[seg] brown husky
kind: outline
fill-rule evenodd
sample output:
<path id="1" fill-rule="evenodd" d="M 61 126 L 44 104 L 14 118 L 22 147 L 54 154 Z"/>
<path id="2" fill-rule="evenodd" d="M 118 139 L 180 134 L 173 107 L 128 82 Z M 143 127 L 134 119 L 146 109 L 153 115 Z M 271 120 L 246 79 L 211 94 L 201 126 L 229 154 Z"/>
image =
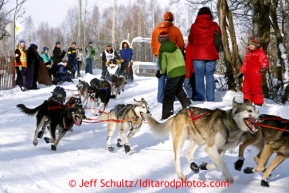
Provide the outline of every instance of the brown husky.
<path id="1" fill-rule="evenodd" d="M 263 172 L 263 177 L 261 181 L 261 186 L 269 187 L 268 178 L 273 170 L 284 160 L 289 157 L 289 120 L 283 119 L 279 117 L 271 115 L 260 115 L 260 118 L 264 120 L 258 124 L 261 129 L 256 133 L 258 134 L 253 135 L 249 133 L 245 133 L 241 138 L 242 143 L 239 147 L 239 159 L 235 163 L 235 170 L 241 170 L 244 161 L 244 151 L 247 146 L 252 145 L 256 147 L 260 150 L 258 154 L 254 157 L 254 161 L 258 164 L 255 168 L 251 167 L 244 168 L 244 173 Z M 266 165 L 269 159 L 273 153 L 278 153 L 274 159 L 266 169 Z"/>
<path id="2" fill-rule="evenodd" d="M 259 115 L 257 109 L 250 102 L 238 103 L 233 100 L 233 108 L 226 111 L 218 109 L 214 110 L 191 107 L 185 108 L 180 111 L 174 116 L 162 123 L 157 122 L 154 118 L 149 115 L 145 115 L 147 121 L 153 132 L 158 135 L 163 135 L 171 132 L 173 142 L 174 158 L 176 172 L 179 179 L 186 180 L 186 178 L 182 172 L 180 164 L 180 158 L 181 152 L 185 139 L 189 139 L 191 143 L 186 155 L 187 160 L 190 164 L 191 169 L 195 172 L 199 172 L 199 168 L 205 170 L 210 170 L 214 169 L 218 166 L 222 173 L 225 180 L 227 180 L 232 184 L 234 180 L 222 158 L 222 157 L 226 150 L 237 145 L 239 139 L 244 132 L 248 131 L 253 133 L 257 133 L 256 122 Z M 194 162 L 194 156 L 195 150 L 201 145 L 206 145 L 205 151 L 214 163 L 208 164 L 206 163 L 199 166 Z"/>

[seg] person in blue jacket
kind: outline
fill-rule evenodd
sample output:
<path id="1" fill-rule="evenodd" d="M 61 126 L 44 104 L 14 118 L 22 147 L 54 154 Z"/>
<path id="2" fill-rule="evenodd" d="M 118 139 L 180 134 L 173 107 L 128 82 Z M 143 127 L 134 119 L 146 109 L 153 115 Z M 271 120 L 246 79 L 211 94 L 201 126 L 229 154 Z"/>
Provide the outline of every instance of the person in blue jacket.
<path id="1" fill-rule="evenodd" d="M 133 60 L 132 61 L 133 54 L 133 50 L 130 48 L 129 43 L 128 41 L 124 40 L 121 45 L 120 55 L 122 60 L 121 61 L 121 75 L 125 76 L 127 80 L 133 81 L 133 72 L 132 68 Z"/>
<path id="2" fill-rule="evenodd" d="M 63 61 L 59 63 L 58 66 L 58 81 L 64 81 L 73 82 L 70 77 L 72 72 L 66 68 L 68 63 L 66 60 L 61 60 Z"/>

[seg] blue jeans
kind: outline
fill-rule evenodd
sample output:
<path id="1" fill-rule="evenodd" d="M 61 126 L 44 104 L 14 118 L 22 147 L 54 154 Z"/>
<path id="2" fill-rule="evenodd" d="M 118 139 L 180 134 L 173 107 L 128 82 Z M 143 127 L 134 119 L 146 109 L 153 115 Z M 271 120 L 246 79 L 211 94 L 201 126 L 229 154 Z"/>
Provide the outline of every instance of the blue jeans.
<path id="1" fill-rule="evenodd" d="M 76 68 L 77 72 L 81 72 L 80 71 L 82 65 L 82 61 L 77 61 L 77 67 L 76 65 L 77 69 Z"/>
<path id="2" fill-rule="evenodd" d="M 88 73 L 93 74 L 92 71 L 92 59 L 90 58 L 86 58 L 86 64 L 85 73 Z"/>
<path id="3" fill-rule="evenodd" d="M 206 100 L 209 101 L 214 101 L 215 99 L 214 95 L 215 91 L 215 82 L 213 74 L 214 74 L 216 66 L 216 60 L 193 60 L 194 67 L 195 71 L 196 89 L 196 96 L 194 96 L 194 100 L 197 101 L 204 101 L 206 95 Z M 205 87 L 204 76 L 206 80 L 206 85 Z"/>
<path id="4" fill-rule="evenodd" d="M 159 103 L 163 103 L 164 97 L 164 91 L 166 86 L 167 76 L 168 75 L 164 75 L 159 78 L 158 79 L 158 85 L 157 98 L 157 102 Z M 156 57 L 157 70 L 160 70 L 159 61 L 158 57 L 157 59 Z"/>

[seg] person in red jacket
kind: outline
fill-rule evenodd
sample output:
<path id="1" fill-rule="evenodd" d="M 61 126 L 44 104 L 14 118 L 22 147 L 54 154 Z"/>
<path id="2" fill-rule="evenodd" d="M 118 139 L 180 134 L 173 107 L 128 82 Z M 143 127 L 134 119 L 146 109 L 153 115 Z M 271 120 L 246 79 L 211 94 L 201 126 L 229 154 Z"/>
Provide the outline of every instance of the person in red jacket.
<path id="1" fill-rule="evenodd" d="M 214 34 L 215 28 L 221 35 L 221 31 L 219 25 L 215 22 L 213 22 L 213 17 L 210 8 L 206 7 L 202 7 L 199 11 L 195 23 L 191 25 L 190 33 L 188 38 L 189 42 L 192 46 L 191 52 L 195 72 L 196 88 L 196 94 L 193 98 L 194 101 L 204 101 L 205 99 L 208 101 L 215 101 L 214 93 L 215 95 L 215 81 L 213 76 L 216 67 L 217 59 L 219 59 L 219 55 L 216 49 L 214 42 Z M 204 76 L 206 80 L 206 89 L 205 87 Z"/>
<path id="2" fill-rule="evenodd" d="M 265 53 L 260 44 L 259 38 L 257 36 L 253 36 L 249 38 L 248 47 L 248 51 L 244 59 L 244 61 L 240 71 L 244 76 L 243 88 L 242 89 L 244 101 L 248 100 L 256 105 L 261 106 L 264 102 L 264 100 L 262 92 L 262 74 L 265 73 L 269 66 L 268 58 L 267 58 Z"/>
<path id="3" fill-rule="evenodd" d="M 192 53 L 191 51 L 192 47 L 188 42 L 188 46 L 187 44 L 185 51 L 186 61 L 185 59 L 186 67 L 186 74 L 184 83 L 184 87 L 186 91 L 189 98 L 193 99 L 193 98 L 196 94 L 195 76 L 195 73 L 192 58 Z"/>

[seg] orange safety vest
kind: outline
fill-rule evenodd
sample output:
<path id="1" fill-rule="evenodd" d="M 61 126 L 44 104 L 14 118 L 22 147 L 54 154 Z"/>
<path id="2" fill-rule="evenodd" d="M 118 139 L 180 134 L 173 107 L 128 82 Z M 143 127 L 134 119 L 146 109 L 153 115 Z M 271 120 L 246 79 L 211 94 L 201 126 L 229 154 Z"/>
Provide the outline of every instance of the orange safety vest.
<path id="1" fill-rule="evenodd" d="M 22 51 L 24 50 L 19 49 L 19 50 L 21 53 L 20 60 L 23 68 L 24 66 L 26 69 L 27 65 L 27 56 L 26 52 Z M 16 62 L 16 58 L 14 61 L 14 66 L 17 67 L 18 67 L 18 63 Z"/>

